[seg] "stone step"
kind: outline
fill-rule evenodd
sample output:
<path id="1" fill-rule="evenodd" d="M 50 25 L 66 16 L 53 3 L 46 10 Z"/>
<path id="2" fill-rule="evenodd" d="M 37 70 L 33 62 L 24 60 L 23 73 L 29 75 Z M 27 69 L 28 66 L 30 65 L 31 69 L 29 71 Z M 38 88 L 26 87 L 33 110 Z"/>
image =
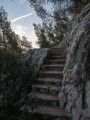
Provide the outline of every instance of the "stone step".
<path id="1" fill-rule="evenodd" d="M 50 64 L 52 65 L 49 64 L 47 65 L 42 65 L 42 70 L 51 71 L 49 70 L 54 71 L 63 71 L 64 67 L 64 65 L 60 64 L 62 65 L 58 64 Z"/>
<path id="2" fill-rule="evenodd" d="M 60 86 L 50 85 L 46 85 L 34 84 L 32 87 L 32 91 L 36 91 L 46 93 L 53 95 L 58 95 L 60 88 Z"/>
<path id="3" fill-rule="evenodd" d="M 51 60 L 60 60 L 65 59 L 65 56 L 52 56 L 47 59 Z"/>
<path id="4" fill-rule="evenodd" d="M 45 105 L 41 106 L 42 105 L 39 106 L 38 107 L 38 108 L 33 110 L 32 112 L 31 107 L 27 106 L 29 107 L 26 108 L 29 113 L 33 115 L 37 116 L 36 119 L 33 120 L 37 120 L 38 117 L 41 118 L 43 119 L 41 120 L 71 120 L 71 114 L 66 111 L 58 106 L 59 107 L 55 106 L 57 107 L 53 106 L 48 106 L 50 107 L 46 106 L 43 106 Z M 38 119 L 40 120 L 42 119 Z"/>
<path id="5" fill-rule="evenodd" d="M 63 75 L 63 71 L 65 63 L 65 53 L 63 49 L 61 50 L 58 48 L 53 48 L 49 50 L 46 59 L 44 61 L 42 66 L 39 72 L 37 77 L 38 77 L 35 84 L 33 84 L 32 88 L 32 92 L 30 93 L 28 97 L 33 100 L 36 100 L 34 101 L 37 107 L 36 107 L 32 112 L 31 107 L 28 106 L 27 109 L 27 110 L 30 114 L 28 115 L 33 115 L 35 119 L 32 120 L 71 120 L 71 115 L 64 110 L 59 107 L 59 99 L 58 95 L 60 88 L 62 84 Z M 31 102 L 30 101 L 28 105 L 31 105 L 32 106 Z M 35 99 L 32 99 L 33 98 Z M 39 118 L 41 119 L 38 119 Z"/>
<path id="6" fill-rule="evenodd" d="M 59 60 L 50 60 L 46 59 L 44 62 L 44 64 L 65 64 L 66 59 L 65 61 L 65 59 Z"/>
<path id="7" fill-rule="evenodd" d="M 47 77 L 52 78 L 56 78 L 60 79 L 61 78 L 62 80 L 63 76 L 63 73 L 58 71 L 40 71 L 39 73 L 39 77 L 42 77 L 49 78 Z"/>
<path id="8" fill-rule="evenodd" d="M 49 78 L 45 78 L 41 77 L 43 78 L 37 78 L 37 83 L 41 84 L 50 85 L 54 85 L 61 86 L 62 84 L 62 79 L 60 80 L 61 79 Z"/>
<path id="9" fill-rule="evenodd" d="M 35 101 L 38 105 L 42 105 L 55 106 L 59 105 L 59 99 L 57 94 L 57 96 L 43 93 L 42 92 L 32 91 L 29 95 L 29 97 L 31 97 L 35 98 L 36 101 Z"/>
<path id="10" fill-rule="evenodd" d="M 65 55 L 65 51 L 63 50 L 55 49 L 57 50 L 51 49 L 53 50 L 49 50 L 48 53 L 62 53 L 60 54 L 64 53 Z"/>
<path id="11" fill-rule="evenodd" d="M 49 52 L 49 55 L 52 56 L 60 56 L 65 55 L 65 52 L 61 52 L 56 51 L 52 52 Z"/>
<path id="12" fill-rule="evenodd" d="M 51 48 L 50 51 L 65 51 L 63 49 L 57 48 Z"/>

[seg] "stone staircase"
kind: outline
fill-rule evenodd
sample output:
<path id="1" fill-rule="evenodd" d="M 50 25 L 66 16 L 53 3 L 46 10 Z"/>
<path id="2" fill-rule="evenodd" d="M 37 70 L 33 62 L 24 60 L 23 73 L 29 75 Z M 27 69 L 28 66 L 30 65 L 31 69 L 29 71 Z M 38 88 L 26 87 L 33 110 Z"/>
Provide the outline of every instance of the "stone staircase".
<path id="1" fill-rule="evenodd" d="M 70 114 L 66 112 L 66 111 L 59 107 L 60 106 L 59 103 L 59 99 L 58 94 L 62 83 L 63 75 L 63 70 L 65 63 L 65 55 L 64 51 L 61 51 L 57 48 L 52 48 L 54 49 L 50 49 L 46 58 L 40 70 L 37 78 L 37 82 L 32 86 L 32 91 L 29 96 L 32 97 L 32 96 L 35 97 L 37 102 L 38 106 L 34 111 L 31 111 L 29 107 L 29 112 L 34 115 L 34 120 L 70 120 Z"/>

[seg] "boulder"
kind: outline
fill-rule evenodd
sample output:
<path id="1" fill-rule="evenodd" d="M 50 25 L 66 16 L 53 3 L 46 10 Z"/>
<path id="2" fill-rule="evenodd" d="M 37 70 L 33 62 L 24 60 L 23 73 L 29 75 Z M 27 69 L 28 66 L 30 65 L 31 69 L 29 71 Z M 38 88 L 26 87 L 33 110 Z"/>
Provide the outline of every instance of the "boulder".
<path id="1" fill-rule="evenodd" d="M 25 54 L 25 59 L 24 60 L 28 62 L 30 64 L 34 65 L 35 66 L 35 70 L 36 74 L 37 74 L 40 68 L 43 63 L 45 58 L 47 55 L 49 48 L 40 48 L 38 49 L 32 49 Z"/>

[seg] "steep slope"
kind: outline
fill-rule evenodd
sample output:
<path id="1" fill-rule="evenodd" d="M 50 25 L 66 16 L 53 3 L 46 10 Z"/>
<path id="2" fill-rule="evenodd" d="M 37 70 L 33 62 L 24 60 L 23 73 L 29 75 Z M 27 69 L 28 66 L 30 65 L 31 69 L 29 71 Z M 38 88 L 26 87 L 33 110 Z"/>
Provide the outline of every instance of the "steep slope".
<path id="1" fill-rule="evenodd" d="M 58 48 L 56 49 L 54 48 L 50 50 L 49 49 L 48 54 L 40 70 L 38 75 L 36 85 L 35 83 L 32 87 L 32 91 L 29 95 L 29 97 L 35 97 L 36 99 L 37 105 L 38 105 L 36 109 L 34 111 L 30 110 L 30 106 L 29 108 L 29 112 L 32 114 L 33 114 L 35 120 L 39 119 L 40 120 L 70 120 L 70 114 L 63 109 L 59 107 L 59 99 L 58 94 L 62 83 L 63 75 L 63 70 L 65 63 L 65 54 L 63 50 L 61 52 Z"/>

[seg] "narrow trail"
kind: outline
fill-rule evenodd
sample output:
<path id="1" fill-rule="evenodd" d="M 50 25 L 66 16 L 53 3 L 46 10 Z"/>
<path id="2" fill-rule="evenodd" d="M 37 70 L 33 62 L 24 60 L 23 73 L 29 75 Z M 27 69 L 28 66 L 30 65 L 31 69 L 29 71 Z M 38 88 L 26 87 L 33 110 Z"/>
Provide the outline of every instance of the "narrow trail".
<path id="1" fill-rule="evenodd" d="M 65 55 L 64 51 L 61 51 L 57 48 L 53 48 L 48 51 L 48 54 L 39 72 L 38 76 L 37 81 L 32 87 L 32 93 L 31 91 L 30 96 L 35 96 L 37 100 L 38 106 L 38 107 L 33 113 L 33 114 L 35 118 L 35 120 L 70 120 L 70 116 L 69 113 L 67 113 L 64 109 L 60 108 L 59 101 L 58 93 L 59 93 L 61 85 L 62 85 L 63 76 L 63 72 L 62 74 L 64 68 L 65 62 Z"/>

